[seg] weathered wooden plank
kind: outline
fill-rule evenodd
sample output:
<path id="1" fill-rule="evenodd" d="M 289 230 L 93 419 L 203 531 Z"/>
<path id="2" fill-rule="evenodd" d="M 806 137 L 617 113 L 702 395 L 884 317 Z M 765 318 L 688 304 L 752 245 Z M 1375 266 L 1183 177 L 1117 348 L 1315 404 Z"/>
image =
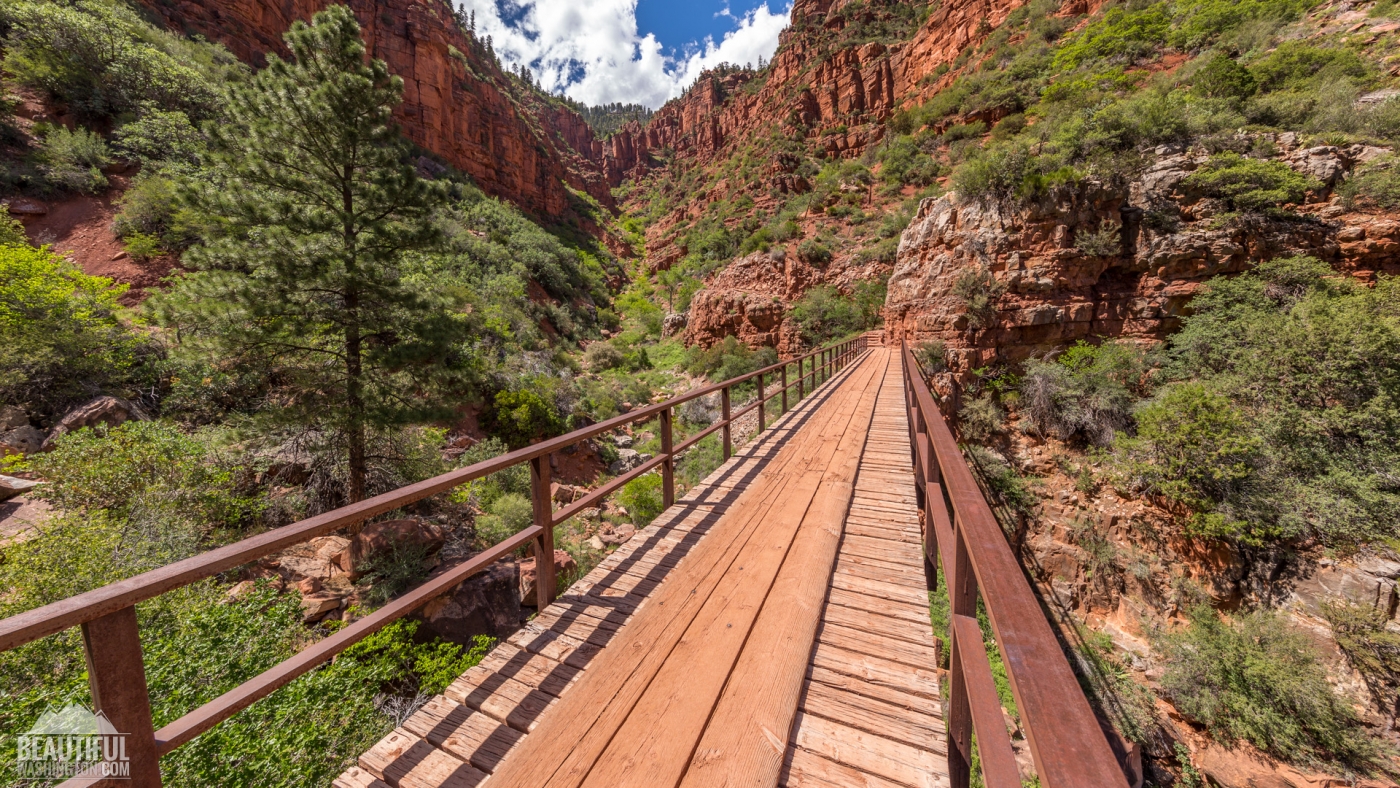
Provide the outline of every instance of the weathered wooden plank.
<path id="1" fill-rule="evenodd" d="M 876 656 L 916 668 L 934 669 L 938 667 L 936 654 L 932 645 L 914 643 L 832 623 L 822 626 L 818 636 L 821 642 L 859 653 Z"/>
<path id="2" fill-rule="evenodd" d="M 501 643 L 477 665 L 484 670 L 511 678 L 556 697 L 562 694 L 580 673 L 579 669 L 522 649 L 508 643 Z"/>
<path id="3" fill-rule="evenodd" d="M 793 543 L 713 713 L 681 783 L 682 788 L 775 784 L 782 767 L 789 732 L 796 714 L 814 634 L 818 627 L 829 576 L 840 546 L 843 518 L 849 505 L 868 428 L 887 367 L 878 360 L 854 413 Z"/>
<path id="4" fill-rule="evenodd" d="M 939 692 L 937 676 L 933 666 L 923 669 L 873 655 L 858 653 L 819 641 L 814 651 L 813 665 L 861 679 L 867 682 L 931 698 L 938 697 Z"/>
<path id="5" fill-rule="evenodd" d="M 878 615 L 902 619 L 926 625 L 930 617 L 927 603 L 917 605 L 869 596 L 835 587 L 828 592 L 828 600 L 830 604 L 835 604 Z"/>
<path id="6" fill-rule="evenodd" d="M 446 752 L 488 774 L 494 771 L 503 757 L 524 735 L 488 716 L 438 695 L 404 723 L 404 729 Z"/>
<path id="7" fill-rule="evenodd" d="M 800 748 L 817 753 L 832 761 L 915 788 L 947 788 L 946 761 L 933 751 L 920 749 L 813 715 L 800 714 L 796 744 Z"/>
<path id="8" fill-rule="evenodd" d="M 704 606 L 581 784 L 587 786 L 603 787 L 674 785 L 683 775 L 732 672 L 741 680 L 758 666 L 736 669 L 735 663 L 778 576 L 806 518 L 819 503 L 819 493 L 829 487 L 835 496 L 816 517 L 836 520 L 829 532 L 828 572 L 837 542 L 840 518 L 849 502 L 850 488 L 858 463 L 858 448 L 864 439 L 864 427 L 858 423 L 863 402 L 873 406 L 874 388 L 866 399 L 866 388 L 884 369 L 870 368 L 843 392 L 821 432 L 822 440 L 802 474 L 788 481 L 774 510 L 735 563 L 737 568 Z M 801 662 L 795 665 L 789 704 L 795 710 L 801 680 Z M 812 592 L 813 630 L 823 585 L 819 581 Z M 781 764 L 781 747 L 773 755 L 773 780 Z M 854 445 L 842 464 L 840 447 Z M 573 786 L 571 777 L 554 783 Z M 741 710 L 730 703 L 729 716 Z"/>
<path id="9" fill-rule="evenodd" d="M 548 707 L 556 701 L 554 697 L 514 679 L 482 669 L 479 664 L 454 681 L 444 692 L 445 697 L 483 713 L 522 732 L 531 730 Z"/>
<path id="10" fill-rule="evenodd" d="M 835 721 L 919 748 L 946 753 L 945 742 L 946 731 L 941 719 L 928 715 L 911 714 L 907 709 L 856 693 L 840 690 L 818 682 L 810 682 L 802 699 L 801 707 L 804 712 Z"/>
<path id="11" fill-rule="evenodd" d="M 359 766 L 395 788 L 472 788 L 482 783 L 487 777 L 485 773 L 441 751 L 422 739 L 400 728 L 390 733 L 366 753 L 359 758 Z"/>
<path id="12" fill-rule="evenodd" d="M 933 634 L 929 625 L 894 618 L 871 614 L 837 605 L 827 605 L 823 612 L 823 621 L 850 627 L 869 634 L 895 638 L 931 648 L 933 647 Z"/>
<path id="13" fill-rule="evenodd" d="M 832 761 L 818 754 L 802 749 L 792 748 L 778 785 L 788 788 L 908 788 L 898 783 L 860 771 L 852 767 Z"/>
<path id="14" fill-rule="evenodd" d="M 927 599 L 927 590 L 889 582 L 858 577 L 846 574 L 837 574 L 832 577 L 832 587 L 865 595 L 874 596 L 911 605 L 918 605 Z"/>
<path id="15" fill-rule="evenodd" d="M 941 701 L 935 697 L 927 697 L 907 692 L 901 689 L 868 682 L 861 677 L 840 673 L 816 666 L 811 666 L 808 671 L 807 678 L 809 683 L 821 683 L 845 693 L 856 694 L 881 701 L 895 707 L 906 709 L 910 715 L 926 718 L 942 718 Z"/>

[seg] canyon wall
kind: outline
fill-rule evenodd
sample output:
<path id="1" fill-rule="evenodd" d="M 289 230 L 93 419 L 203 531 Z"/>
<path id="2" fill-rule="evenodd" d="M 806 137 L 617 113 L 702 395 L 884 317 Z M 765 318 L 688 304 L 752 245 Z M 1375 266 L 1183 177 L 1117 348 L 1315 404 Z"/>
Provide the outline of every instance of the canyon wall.
<path id="1" fill-rule="evenodd" d="M 345 0 L 357 15 L 369 51 L 405 82 L 404 101 L 396 114 L 408 138 L 472 177 L 485 192 L 509 201 L 544 220 L 558 220 L 571 213 L 570 187 L 588 193 L 607 207 L 614 203 L 594 153 L 597 142 L 581 117 L 516 87 L 474 40 L 461 30 L 444 0 Z M 306 20 L 333 3 L 329 0 L 145 0 L 147 7 L 173 29 L 202 35 L 225 44 L 239 58 L 257 65 L 268 52 L 286 53 L 280 37 L 293 21 Z"/>
<path id="2" fill-rule="evenodd" d="M 1400 223 L 1391 215 L 1346 209 L 1330 190 L 1353 167 L 1385 152 L 1368 146 L 1298 148 L 1296 134 L 1269 135 L 1288 164 L 1325 184 L 1289 217 L 1250 213 L 1226 218 L 1226 205 L 1192 190 L 1184 180 L 1207 159 L 1205 153 L 1158 150 L 1158 161 L 1125 189 L 1113 189 L 1091 182 L 1075 187 L 1061 187 L 1033 203 L 1008 205 L 960 199 L 955 193 L 925 201 L 901 241 L 885 309 L 887 338 L 943 342 L 952 378 L 971 375 L 970 370 L 1051 354 L 1081 340 L 1111 337 L 1157 341 L 1177 328 L 1192 296 L 1209 277 L 1245 271 L 1254 261 L 1295 254 L 1314 255 L 1367 282 L 1378 273 L 1400 273 Z M 994 300 L 994 315 L 981 326 L 954 285 L 969 271 L 989 273 L 1003 293 Z M 1107 230 L 1116 235 L 1118 253 L 1082 242 L 1086 235 Z"/>
<path id="3" fill-rule="evenodd" d="M 884 138 L 884 123 L 899 109 L 924 100 L 942 85 L 933 75 L 940 66 L 951 64 L 966 47 L 984 37 L 1021 4 L 1021 0 L 951 0 L 941 3 L 915 35 L 905 42 L 888 45 L 871 41 L 829 51 L 822 40 L 828 33 L 838 33 L 849 22 L 842 13 L 852 0 L 799 0 L 793 6 L 791 26 L 781 34 L 780 47 L 758 87 L 749 84 L 753 74 L 702 77 L 685 95 L 665 105 L 645 128 L 633 122 L 595 147 L 595 155 L 613 186 L 662 166 L 673 157 L 693 157 L 704 163 L 721 153 L 730 142 L 761 139 L 767 130 L 790 121 L 807 126 L 809 140 L 830 156 L 855 157 Z"/>

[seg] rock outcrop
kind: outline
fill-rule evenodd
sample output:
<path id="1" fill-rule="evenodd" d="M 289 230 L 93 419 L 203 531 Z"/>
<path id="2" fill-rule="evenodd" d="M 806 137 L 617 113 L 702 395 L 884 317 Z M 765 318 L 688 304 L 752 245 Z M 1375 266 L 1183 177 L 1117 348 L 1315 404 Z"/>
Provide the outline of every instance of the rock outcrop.
<path id="1" fill-rule="evenodd" d="M 512 202 L 538 217 L 557 221 L 571 212 L 568 187 L 587 192 L 608 207 L 613 199 L 595 159 L 593 133 L 576 113 L 549 103 L 511 83 L 482 45 L 458 26 L 449 4 L 430 0 L 346 0 L 360 22 L 370 54 L 387 62 L 390 71 L 404 79 L 405 101 L 396 114 L 408 138 L 473 178 L 486 192 Z M 281 36 L 293 21 L 305 20 L 332 4 L 332 0 L 177 0 L 170 2 L 146 1 L 144 5 L 174 29 L 200 33 L 225 45 L 242 60 L 257 64 L 270 52 L 284 53 Z"/>
<path id="2" fill-rule="evenodd" d="M 1255 214 L 1225 215 L 1225 205 L 1190 188 L 1186 178 L 1206 160 L 1205 154 L 1158 150 L 1159 159 L 1126 188 L 1112 188 L 1093 182 L 1053 189 L 1049 195 L 1027 204 L 960 199 L 955 193 L 924 202 L 901 242 L 886 306 L 886 336 L 896 339 L 943 341 L 953 374 L 989 365 L 1014 363 L 1099 336 L 1158 341 L 1176 328 L 1192 296 L 1209 277 L 1242 272 L 1259 260 L 1292 254 L 1311 254 L 1365 279 L 1400 268 L 1400 227 L 1391 216 L 1349 212 L 1325 190 L 1291 216 Z M 1293 151 L 1284 159 L 1301 171 L 1338 183 L 1358 160 L 1354 153 L 1333 148 Z M 1002 290 L 989 325 L 980 325 L 955 287 L 959 279 L 979 270 L 988 271 Z M 1086 236 L 1107 230 L 1117 238 L 1118 254 L 1084 242 Z"/>

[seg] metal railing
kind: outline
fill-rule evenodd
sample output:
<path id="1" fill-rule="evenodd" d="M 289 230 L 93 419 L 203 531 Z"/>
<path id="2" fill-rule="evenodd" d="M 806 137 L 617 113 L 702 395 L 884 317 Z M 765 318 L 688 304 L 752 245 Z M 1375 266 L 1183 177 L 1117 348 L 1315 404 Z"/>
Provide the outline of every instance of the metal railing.
<path id="1" fill-rule="evenodd" d="M 724 382 L 697 389 L 667 401 L 631 411 L 613 419 L 229 545 L 0 621 L 0 651 L 7 651 L 76 626 L 81 626 L 93 703 L 125 737 L 131 777 L 117 784 L 130 788 L 160 788 L 159 758 L 327 661 L 354 644 L 448 592 L 474 574 L 530 543 L 536 558 L 538 603 L 541 609 L 555 599 L 554 528 L 588 508 L 593 508 L 628 482 L 660 467 L 663 480 L 663 505 L 669 508 L 675 501 L 674 469 L 677 456 L 717 431 L 723 431 L 723 458 L 732 455 L 732 424 L 757 408 L 759 432 L 766 428 L 766 403 L 778 399 L 781 414 L 789 409 L 789 392 L 795 387 L 798 401 L 868 349 L 863 335 Z M 155 731 L 134 605 L 177 588 L 234 569 L 294 545 L 337 531 L 525 462 L 530 463 L 533 507 L 533 525 L 451 568 L 274 667 Z M 556 452 L 627 425 L 659 418 L 662 453 L 556 512 L 553 507 L 550 456 Z M 678 405 L 717 393 L 721 396 L 722 418 L 675 446 L 672 416 Z M 759 393 L 755 401 L 731 413 L 731 389 L 753 380 Z M 91 784 L 90 779 L 66 781 L 61 788 Z M 780 379 L 778 389 L 764 386 L 775 374 Z M 796 380 L 789 383 L 789 368 L 796 366 Z"/>
<path id="2" fill-rule="evenodd" d="M 953 788 L 969 786 L 974 731 L 984 783 L 990 788 L 1022 788 L 1021 780 L 976 613 L 979 593 L 989 618 L 1020 714 L 1037 772 L 1043 788 L 1122 788 L 1129 783 L 1123 766 L 1093 712 L 1023 572 L 924 379 L 920 365 L 906 343 L 900 343 L 913 463 L 924 520 L 925 561 L 934 584 L 940 557 L 950 601 L 948 741 L 948 766 Z"/>

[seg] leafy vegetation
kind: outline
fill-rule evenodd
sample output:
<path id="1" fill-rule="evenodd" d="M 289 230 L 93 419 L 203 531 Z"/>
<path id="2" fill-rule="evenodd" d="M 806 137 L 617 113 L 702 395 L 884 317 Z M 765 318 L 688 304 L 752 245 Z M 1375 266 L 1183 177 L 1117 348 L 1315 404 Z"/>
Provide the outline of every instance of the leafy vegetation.
<path id="1" fill-rule="evenodd" d="M 1339 762 L 1364 772 L 1370 769 L 1379 751 L 1350 707 L 1332 688 L 1307 635 L 1287 627 L 1277 615 L 1263 612 L 1245 614 L 1228 623 L 1207 605 L 1189 610 L 1190 626 L 1181 631 L 1161 633 L 1156 643 L 1168 665 L 1161 681 L 1164 689 L 1181 713 L 1204 724 L 1213 735 L 1227 743 L 1243 740 L 1281 759 L 1308 763 Z"/>

